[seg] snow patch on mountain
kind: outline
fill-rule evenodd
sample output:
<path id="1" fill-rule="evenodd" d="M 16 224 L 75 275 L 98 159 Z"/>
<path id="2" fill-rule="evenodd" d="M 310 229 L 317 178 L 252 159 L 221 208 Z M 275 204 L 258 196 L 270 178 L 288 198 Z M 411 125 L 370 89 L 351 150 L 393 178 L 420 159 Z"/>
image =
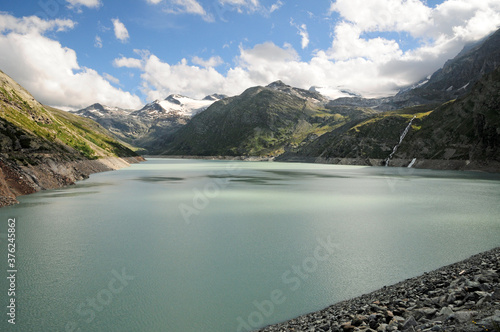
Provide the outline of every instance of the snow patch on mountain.
<path id="1" fill-rule="evenodd" d="M 331 100 L 332 100 L 345 97 L 361 97 L 361 95 L 357 93 L 347 89 L 340 88 L 340 87 L 335 88 L 333 87 L 317 86 L 313 86 L 311 87 L 310 87 L 309 91 L 318 93 L 322 95 Z"/>
<path id="2" fill-rule="evenodd" d="M 202 100 L 193 99 L 182 95 L 173 94 L 162 100 L 156 100 L 146 105 L 140 110 L 133 112 L 133 115 L 137 115 L 153 117 L 164 116 L 188 117 L 190 118 L 206 109 L 215 102 L 226 96 L 220 95 L 207 96 Z"/>

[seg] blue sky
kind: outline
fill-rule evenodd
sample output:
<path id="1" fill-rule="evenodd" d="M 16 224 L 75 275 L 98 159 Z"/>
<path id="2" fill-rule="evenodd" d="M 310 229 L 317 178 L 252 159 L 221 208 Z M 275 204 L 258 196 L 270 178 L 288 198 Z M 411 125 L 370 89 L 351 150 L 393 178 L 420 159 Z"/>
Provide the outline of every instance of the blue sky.
<path id="1" fill-rule="evenodd" d="M 142 104 L 177 93 L 199 98 L 212 93 L 238 94 L 248 87 L 267 84 L 278 79 L 300 88 L 315 86 L 331 98 L 342 96 L 341 90 L 352 90 L 368 97 L 391 95 L 400 88 L 420 80 L 440 68 L 446 60 L 456 55 L 465 44 L 479 39 L 496 30 L 500 24 L 500 2 L 496 0 L 318 0 L 314 1 L 260 0 L 131 0 L 114 1 L 98 0 L 26 0 L 3 2 L 0 6 L 0 68 L 29 90 L 40 102 L 67 109 L 76 109 L 98 102 L 112 106 L 139 108 Z"/>

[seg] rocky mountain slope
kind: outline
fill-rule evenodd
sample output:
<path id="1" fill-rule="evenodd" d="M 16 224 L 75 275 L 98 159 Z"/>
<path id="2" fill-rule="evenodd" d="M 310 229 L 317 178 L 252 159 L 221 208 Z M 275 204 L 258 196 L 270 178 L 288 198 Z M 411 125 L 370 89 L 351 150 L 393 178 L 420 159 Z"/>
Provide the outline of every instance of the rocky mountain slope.
<path id="1" fill-rule="evenodd" d="M 382 111 L 393 110 L 416 105 L 439 102 L 445 102 L 452 99 L 455 99 L 468 93 L 472 88 L 476 82 L 480 80 L 483 76 L 491 72 L 500 65 L 500 29 L 490 36 L 480 41 L 468 46 L 453 59 L 445 63 L 443 67 L 426 79 L 416 84 L 410 88 L 404 89 L 394 96 L 385 98 L 367 99 L 359 97 L 347 98 L 340 98 L 332 101 L 332 105 L 344 105 L 364 107 L 370 107 Z"/>
<path id="2" fill-rule="evenodd" d="M 500 67 L 473 85 L 469 93 L 463 97 L 440 105 L 425 105 L 382 113 L 354 125 L 337 129 L 324 135 L 319 139 L 304 146 L 295 153 L 290 152 L 280 157 L 280 160 L 302 160 L 328 162 L 339 162 L 361 164 L 384 165 L 394 150 L 390 164 L 397 166 L 406 166 L 416 157 L 415 167 L 459 169 L 482 169 L 500 171 Z"/>
<path id="3" fill-rule="evenodd" d="M 203 111 L 216 101 L 227 96 L 215 94 L 205 97 L 202 101 L 179 95 L 171 95 L 163 100 L 156 100 L 146 105 L 142 109 L 136 110 L 126 110 L 114 107 L 105 106 L 100 104 L 94 104 L 84 109 L 79 110 L 73 113 L 81 116 L 89 118 L 97 122 L 112 133 L 118 138 L 136 147 L 144 147 L 152 144 L 158 135 L 165 135 L 173 133 L 183 126 L 196 114 Z"/>
<path id="4" fill-rule="evenodd" d="M 248 89 L 241 95 L 221 100 L 215 103 L 205 111 L 197 115 L 174 135 L 165 135 L 155 149 L 155 153 L 182 155 L 225 155 L 230 156 L 241 155 L 264 156 L 281 154 L 287 149 L 294 149 L 303 144 L 356 118 L 365 118 L 374 111 L 355 108 L 345 108 L 331 109 L 325 108 L 326 99 L 317 93 L 295 88 L 278 81 L 273 83 L 266 87 L 255 87 Z"/>
<path id="5" fill-rule="evenodd" d="M 71 183 L 78 179 L 84 178 L 94 171 L 105 170 L 124 166 L 127 162 L 118 158 L 138 158 L 134 152 L 110 136 L 109 132 L 92 120 L 79 117 L 75 115 L 40 104 L 23 88 L 0 70 L 0 206 L 15 202 L 15 196 Z"/>

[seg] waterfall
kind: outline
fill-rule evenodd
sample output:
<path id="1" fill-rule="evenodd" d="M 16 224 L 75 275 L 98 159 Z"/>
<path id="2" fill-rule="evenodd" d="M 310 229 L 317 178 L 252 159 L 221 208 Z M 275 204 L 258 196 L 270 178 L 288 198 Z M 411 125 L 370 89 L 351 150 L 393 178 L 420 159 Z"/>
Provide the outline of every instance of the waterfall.
<path id="1" fill-rule="evenodd" d="M 410 121 L 409 123 L 401 135 L 398 143 L 394 146 L 393 150 L 389 156 L 385 161 L 385 164 L 386 168 L 389 164 L 390 159 L 391 160 L 393 156 L 396 152 L 398 148 L 407 134 L 411 126 L 413 121 L 416 117 L 415 115 Z"/>
<path id="2" fill-rule="evenodd" d="M 417 159 L 418 158 L 413 158 L 413 159 L 408 166 L 408 168 L 411 168 L 415 163 Z"/>

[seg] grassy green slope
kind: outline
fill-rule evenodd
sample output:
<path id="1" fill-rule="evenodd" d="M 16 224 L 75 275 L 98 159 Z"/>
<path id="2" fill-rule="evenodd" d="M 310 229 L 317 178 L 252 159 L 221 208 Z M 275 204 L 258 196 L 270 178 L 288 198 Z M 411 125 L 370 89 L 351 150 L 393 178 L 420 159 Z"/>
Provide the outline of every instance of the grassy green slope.
<path id="1" fill-rule="evenodd" d="M 301 157 L 314 158 L 318 157 L 327 158 L 361 158 L 386 159 L 390 154 L 393 148 L 399 141 L 400 136 L 412 118 L 416 116 L 408 133 L 393 158 L 397 159 L 450 160 L 490 162 L 500 162 L 500 67 L 479 81 L 466 96 L 460 98 L 441 105 L 424 105 L 378 114 L 368 119 L 362 120 L 353 125 L 349 124 L 335 130 L 304 146 L 295 153 L 290 153 L 283 156 L 283 160 Z"/>
<path id="2" fill-rule="evenodd" d="M 82 118 L 66 112 L 42 105 L 35 100 L 27 91 L 0 70 L 0 132 L 1 152 L 4 158 L 24 161 L 23 163 L 35 162 L 36 156 L 47 155 L 57 155 L 65 160 L 88 159 L 95 159 L 103 157 L 120 156 L 133 156 L 135 153 L 111 137 L 106 130 L 92 120 Z"/>
<path id="3" fill-rule="evenodd" d="M 367 119 L 363 119 L 346 125 L 330 132 L 317 140 L 303 147 L 295 154 L 291 154 L 285 157 L 299 156 L 308 157 L 339 158 L 366 158 L 383 159 L 387 157 L 399 140 L 399 136 L 413 117 L 417 116 L 413 123 L 413 128 L 419 128 L 426 117 L 431 113 L 434 106 L 430 105 L 423 105 L 389 112 L 379 113 Z"/>

